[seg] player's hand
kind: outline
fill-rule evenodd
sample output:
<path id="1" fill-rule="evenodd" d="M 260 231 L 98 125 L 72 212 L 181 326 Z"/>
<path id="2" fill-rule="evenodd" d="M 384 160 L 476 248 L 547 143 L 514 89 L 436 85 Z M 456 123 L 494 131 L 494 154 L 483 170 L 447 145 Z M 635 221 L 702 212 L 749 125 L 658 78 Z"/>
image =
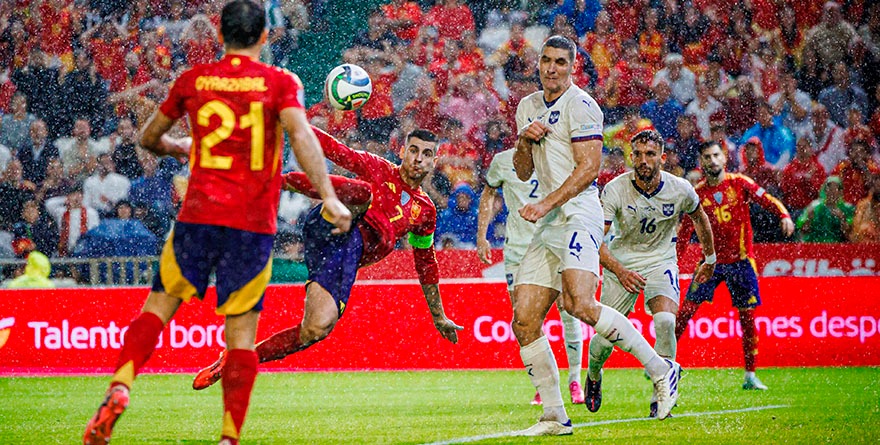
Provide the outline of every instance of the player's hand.
<path id="1" fill-rule="evenodd" d="M 348 208 L 344 206 L 338 198 L 334 197 L 325 199 L 323 201 L 321 213 L 324 218 L 336 227 L 336 228 L 331 231 L 332 234 L 340 234 L 349 231 L 351 225 L 352 217 L 351 213 Z"/>
<path id="2" fill-rule="evenodd" d="M 443 338 L 455 344 L 458 342 L 457 330 L 463 330 L 463 327 L 456 324 L 444 315 L 434 318 L 434 325 Z"/>
<path id="3" fill-rule="evenodd" d="M 177 138 L 173 138 L 167 135 L 162 135 L 161 142 L 164 147 L 164 154 L 172 157 L 183 163 L 187 162 L 192 144 L 193 141 L 191 137 Z"/>
<path id="4" fill-rule="evenodd" d="M 790 217 L 786 217 L 781 220 L 780 224 L 782 232 L 786 237 L 790 237 L 794 233 L 795 227 L 794 223 Z"/>
<path id="5" fill-rule="evenodd" d="M 492 256 L 491 247 L 487 239 L 477 239 L 477 250 L 478 256 L 481 261 L 486 264 L 492 264 Z"/>
<path id="6" fill-rule="evenodd" d="M 642 289 L 643 289 L 646 283 L 646 278 L 638 273 L 628 269 L 624 269 L 623 272 L 617 275 L 618 280 L 627 292 L 634 293 L 638 293 Z"/>
<path id="7" fill-rule="evenodd" d="M 527 204 L 518 210 L 519 214 L 527 221 L 534 223 L 539 219 L 545 216 L 551 210 L 550 206 L 546 204 L 542 201 L 539 202 Z"/>
<path id="8" fill-rule="evenodd" d="M 700 284 L 702 284 L 706 282 L 713 276 L 715 268 L 715 263 L 710 264 L 703 262 L 701 262 L 698 267 L 694 276 L 694 281 Z"/>
<path id="9" fill-rule="evenodd" d="M 540 142 L 546 135 L 550 133 L 550 128 L 542 123 L 537 121 L 533 121 L 519 133 L 519 137 L 523 138 L 534 143 Z"/>

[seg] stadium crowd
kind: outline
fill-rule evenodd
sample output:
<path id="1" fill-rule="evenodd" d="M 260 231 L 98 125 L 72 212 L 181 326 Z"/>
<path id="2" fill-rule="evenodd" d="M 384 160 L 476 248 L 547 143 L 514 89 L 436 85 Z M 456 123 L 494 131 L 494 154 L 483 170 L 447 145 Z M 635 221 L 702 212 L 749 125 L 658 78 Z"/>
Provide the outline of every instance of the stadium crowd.
<path id="1" fill-rule="evenodd" d="M 717 140 L 729 156 L 728 168 L 751 177 L 790 208 L 799 228 L 794 237 L 785 240 L 772 217 L 758 207 L 753 208 L 756 241 L 880 242 L 880 87 L 880 4 L 871 1 L 813 2 L 770 0 L 486 0 L 391 0 L 370 13 L 367 24 L 341 56 L 342 61 L 362 65 L 374 81 L 372 97 L 358 113 L 337 111 L 319 100 L 307 111 L 312 123 L 352 146 L 396 161 L 403 136 L 418 126 L 441 136 L 441 160 L 426 189 L 438 207 L 438 248 L 471 248 L 475 245 L 477 201 L 484 173 L 495 153 L 512 147 L 516 134 L 514 115 L 519 99 L 538 89 L 537 48 L 548 35 L 566 35 L 579 45 L 574 81 L 593 95 L 605 112 L 605 158 L 599 186 L 628 169 L 631 136 L 644 129 L 655 128 L 667 141 L 667 170 L 695 182 L 701 178 L 696 153 L 701 141 Z M 157 254 L 186 186 L 187 167 L 170 158 L 157 159 L 137 146 L 137 130 L 167 93 L 168 84 L 181 70 L 219 57 L 216 32 L 222 1 L 182 0 L 15 0 L 0 2 L 0 257 L 22 257 L 34 249 L 53 257 Z M 285 67 L 297 55 L 298 35 L 308 30 L 332 33 L 327 0 L 267 0 L 270 30 L 266 60 Z M 296 222 L 312 203 L 305 197 L 285 193 L 281 200 L 279 252 L 297 252 Z M 490 240 L 502 245 L 504 210 L 489 229 Z M 100 243 L 100 237 L 137 238 L 138 242 Z"/>

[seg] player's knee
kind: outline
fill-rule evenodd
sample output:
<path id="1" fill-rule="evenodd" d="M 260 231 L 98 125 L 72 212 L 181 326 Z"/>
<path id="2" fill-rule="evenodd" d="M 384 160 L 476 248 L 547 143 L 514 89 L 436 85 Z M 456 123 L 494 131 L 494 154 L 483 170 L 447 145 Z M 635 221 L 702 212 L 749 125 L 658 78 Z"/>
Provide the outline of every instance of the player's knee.
<path id="1" fill-rule="evenodd" d="M 515 314 L 511 324 L 512 330 L 516 338 L 521 344 L 530 340 L 534 340 L 535 338 L 540 337 L 541 329 L 541 325 L 540 321 L 535 321 L 534 317 L 518 316 Z"/>
<path id="2" fill-rule="evenodd" d="M 318 320 L 312 319 L 307 321 L 303 321 L 301 337 L 302 337 L 303 343 L 310 344 L 320 341 L 327 337 L 333 329 L 335 325 L 335 320 L 328 318 Z"/>

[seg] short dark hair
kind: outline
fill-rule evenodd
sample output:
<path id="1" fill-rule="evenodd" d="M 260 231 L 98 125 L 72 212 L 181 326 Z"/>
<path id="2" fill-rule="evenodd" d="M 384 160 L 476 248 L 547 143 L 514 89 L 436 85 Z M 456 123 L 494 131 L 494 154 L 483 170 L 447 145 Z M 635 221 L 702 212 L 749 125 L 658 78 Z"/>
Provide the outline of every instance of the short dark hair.
<path id="1" fill-rule="evenodd" d="M 224 6 L 222 10 L 220 32 L 227 47 L 233 49 L 242 49 L 251 47 L 258 43 L 261 35 L 266 26 L 266 14 L 262 4 L 249 0 L 234 0 Z"/>
<path id="2" fill-rule="evenodd" d="M 436 134 L 426 129 L 419 128 L 411 131 L 407 136 L 406 139 L 408 141 L 412 138 L 417 138 L 424 141 L 429 142 L 437 142 L 438 140 Z"/>
<path id="3" fill-rule="evenodd" d="M 707 142 L 703 142 L 699 147 L 699 153 L 701 156 L 704 152 L 706 150 L 713 146 L 718 146 L 723 152 L 723 150 L 717 141 L 708 141 Z"/>
<path id="4" fill-rule="evenodd" d="M 630 143 L 631 145 L 635 145 L 637 143 L 644 143 L 653 142 L 659 147 L 661 152 L 665 149 L 665 142 L 661 134 L 655 130 L 643 130 L 639 132 L 631 138 Z"/>
<path id="5" fill-rule="evenodd" d="M 561 49 L 566 50 L 568 53 L 570 62 L 574 63 L 575 60 L 576 48 L 575 44 L 569 38 L 559 35 L 553 35 L 546 40 L 542 46 L 542 52 L 545 47 L 549 47 Z"/>

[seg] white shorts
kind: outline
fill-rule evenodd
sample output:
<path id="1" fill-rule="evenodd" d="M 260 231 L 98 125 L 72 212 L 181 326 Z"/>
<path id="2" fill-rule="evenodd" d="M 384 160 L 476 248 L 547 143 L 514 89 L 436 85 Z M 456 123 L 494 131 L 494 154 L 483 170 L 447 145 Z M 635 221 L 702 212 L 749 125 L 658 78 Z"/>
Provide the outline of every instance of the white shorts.
<path id="1" fill-rule="evenodd" d="M 603 230 L 601 218 L 594 221 L 578 218 L 571 218 L 565 225 L 540 227 L 534 236 L 526 252 L 514 277 L 515 284 L 531 284 L 562 291 L 561 272 L 568 269 L 586 270 L 599 277 L 599 257 L 598 252 L 603 236 Z"/>
<path id="2" fill-rule="evenodd" d="M 647 279 L 644 289 L 644 301 L 646 313 L 653 315 L 648 306 L 648 301 L 659 296 L 669 298 L 678 304 L 679 300 L 678 267 L 676 263 L 663 263 L 651 269 L 635 270 Z M 626 291 L 615 274 L 605 270 L 604 272 L 600 299 L 601 303 L 612 308 L 625 315 L 633 311 L 639 294 Z"/>
<path id="3" fill-rule="evenodd" d="M 514 288 L 514 278 L 520 266 L 520 262 L 509 262 L 505 259 L 504 265 L 505 275 L 508 291 L 512 293 Z"/>

